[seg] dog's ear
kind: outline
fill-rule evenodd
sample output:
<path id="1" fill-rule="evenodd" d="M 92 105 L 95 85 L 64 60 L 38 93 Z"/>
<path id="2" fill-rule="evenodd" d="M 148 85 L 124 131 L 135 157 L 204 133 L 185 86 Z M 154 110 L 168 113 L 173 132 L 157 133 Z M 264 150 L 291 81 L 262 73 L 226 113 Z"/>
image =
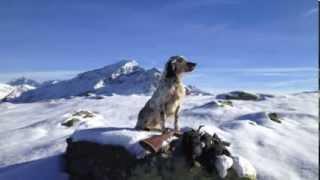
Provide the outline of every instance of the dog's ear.
<path id="1" fill-rule="evenodd" d="M 168 62 L 166 66 L 166 78 L 171 78 L 176 76 L 175 68 L 174 61 L 175 60 L 172 60 Z"/>

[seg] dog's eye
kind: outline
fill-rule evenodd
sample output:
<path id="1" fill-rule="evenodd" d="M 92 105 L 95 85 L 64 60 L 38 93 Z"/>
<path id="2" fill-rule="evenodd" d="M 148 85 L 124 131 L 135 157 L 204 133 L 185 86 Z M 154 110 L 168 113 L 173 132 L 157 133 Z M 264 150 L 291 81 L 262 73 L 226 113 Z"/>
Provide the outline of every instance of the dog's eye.
<path id="1" fill-rule="evenodd" d="M 184 60 L 182 58 L 178 58 L 177 61 L 178 63 L 182 63 Z"/>

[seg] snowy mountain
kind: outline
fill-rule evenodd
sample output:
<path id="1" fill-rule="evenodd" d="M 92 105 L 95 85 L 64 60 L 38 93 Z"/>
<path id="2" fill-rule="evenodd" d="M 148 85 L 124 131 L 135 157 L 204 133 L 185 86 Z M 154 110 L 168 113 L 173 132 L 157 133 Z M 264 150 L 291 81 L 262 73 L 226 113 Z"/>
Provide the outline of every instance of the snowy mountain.
<path id="1" fill-rule="evenodd" d="M 35 87 L 38 87 L 42 84 L 36 81 L 25 77 L 20 77 L 22 78 L 18 78 L 11 81 L 6 84 L 8 84 L 12 86 L 16 86 L 27 85 Z"/>
<path id="2" fill-rule="evenodd" d="M 19 85 L 13 86 L 12 85 L 13 89 L 4 99 L 3 97 L 3 101 L 9 101 L 20 97 L 20 96 L 28 91 L 36 89 L 36 87 L 26 84 L 23 84 Z"/>
<path id="3" fill-rule="evenodd" d="M 57 83 L 61 81 L 58 80 L 47 80 L 49 81 L 45 81 L 41 83 L 41 86 L 49 86 Z"/>
<path id="4" fill-rule="evenodd" d="M 15 88 L 11 86 L 6 84 L 0 84 L 0 102 L 11 93 L 14 89 Z"/>
<path id="5" fill-rule="evenodd" d="M 2 91 L 2 93 L 0 92 L 0 101 L 7 101 L 18 98 L 19 97 L 23 94 L 28 91 L 33 90 L 42 85 L 38 82 L 34 80 L 23 77 L 20 78 L 18 78 L 11 81 L 6 84 L 2 85 L 0 85 L 0 91 Z"/>
<path id="6" fill-rule="evenodd" d="M 45 83 L 36 89 L 24 93 L 13 101 L 20 102 L 31 102 L 51 99 L 64 98 L 75 96 L 81 96 L 91 94 L 97 94 L 110 95 L 115 94 L 122 95 L 141 94 L 150 95 L 156 88 L 160 80 L 161 72 L 155 68 L 149 69 L 147 70 L 139 66 L 137 62 L 133 60 L 122 60 L 120 62 L 97 69 L 79 74 L 73 79 L 61 81 L 51 81 Z M 208 94 L 190 85 L 187 90 L 190 89 L 191 95 L 208 95 Z"/>

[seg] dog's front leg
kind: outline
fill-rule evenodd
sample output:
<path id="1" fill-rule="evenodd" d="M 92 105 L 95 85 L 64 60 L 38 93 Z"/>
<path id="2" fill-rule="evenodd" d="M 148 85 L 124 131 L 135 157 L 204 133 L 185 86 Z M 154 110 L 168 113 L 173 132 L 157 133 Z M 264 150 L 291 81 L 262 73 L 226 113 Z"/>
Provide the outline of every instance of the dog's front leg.
<path id="1" fill-rule="evenodd" d="M 180 107 L 179 105 L 176 109 L 174 119 L 174 128 L 177 132 L 179 129 L 178 121 L 179 115 L 179 111 Z"/>
<path id="2" fill-rule="evenodd" d="M 165 123 L 166 119 L 165 108 L 163 107 L 161 108 L 160 117 L 160 126 L 162 131 L 166 130 L 165 129 Z"/>

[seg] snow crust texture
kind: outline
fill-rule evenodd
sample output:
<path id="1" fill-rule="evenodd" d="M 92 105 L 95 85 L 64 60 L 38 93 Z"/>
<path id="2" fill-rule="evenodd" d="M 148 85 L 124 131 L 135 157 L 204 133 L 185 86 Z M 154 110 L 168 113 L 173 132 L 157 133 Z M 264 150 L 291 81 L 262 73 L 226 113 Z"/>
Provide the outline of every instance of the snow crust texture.
<path id="1" fill-rule="evenodd" d="M 191 127 L 197 129 L 199 125 L 205 125 L 204 130 L 211 133 L 216 133 L 225 140 L 231 143 L 230 150 L 233 155 L 245 158 L 247 162 L 240 159 L 233 159 L 233 166 L 240 164 L 247 168 L 238 168 L 238 173 L 243 174 L 253 173 L 251 166 L 256 169 L 257 179 L 262 180 L 280 180 L 284 179 L 297 180 L 303 179 L 308 180 L 318 179 L 319 140 L 318 135 L 318 106 L 319 94 L 315 92 L 280 95 L 276 95 L 258 101 L 238 100 L 229 100 L 227 105 L 219 105 L 225 103 L 214 96 L 187 96 L 184 101 L 180 115 L 180 128 Z M 138 112 L 150 97 L 143 95 L 114 95 L 97 97 L 86 96 L 29 103 L 18 103 L 4 102 L 0 103 L 0 179 L 11 180 L 23 179 L 28 180 L 62 180 L 68 177 L 62 170 L 61 156 L 64 152 L 66 147 L 66 139 L 73 135 L 75 139 L 86 139 L 99 142 L 123 144 L 135 152 L 140 149 L 132 148 L 140 138 L 149 137 L 149 133 L 134 133 L 130 130 L 135 126 Z M 88 118 L 81 117 L 80 123 L 68 127 L 61 124 L 75 116 L 76 112 L 87 111 L 95 115 Z M 93 134 L 89 133 L 77 134 L 79 129 L 83 130 L 96 128 Z M 276 113 L 281 123 L 271 120 L 269 113 Z M 131 71 L 134 67 L 118 71 L 121 75 L 122 71 Z M 114 129 L 113 133 L 104 131 L 106 129 Z M 168 121 L 167 126 L 173 127 L 172 122 Z M 218 105 L 214 103 L 208 104 L 215 101 Z"/>

